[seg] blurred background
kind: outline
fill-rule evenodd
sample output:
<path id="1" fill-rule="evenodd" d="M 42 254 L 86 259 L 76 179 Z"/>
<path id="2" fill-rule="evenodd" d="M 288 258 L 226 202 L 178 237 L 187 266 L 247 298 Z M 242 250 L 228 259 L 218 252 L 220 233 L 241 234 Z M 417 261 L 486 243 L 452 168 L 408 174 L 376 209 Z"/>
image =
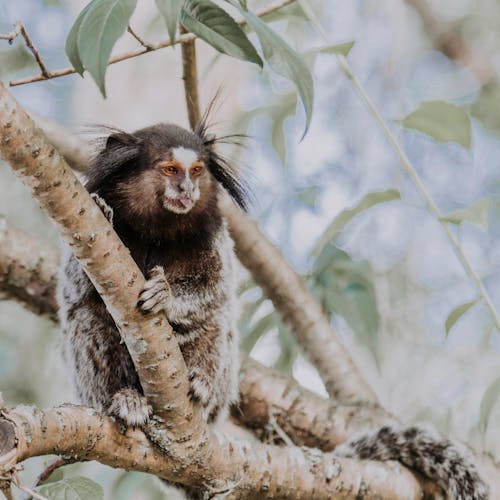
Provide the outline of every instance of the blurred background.
<path id="1" fill-rule="evenodd" d="M 302 273 L 384 406 L 406 422 L 429 422 L 438 429 L 500 459 L 500 349 L 500 334 L 482 301 L 475 303 L 453 323 L 455 309 L 478 298 L 476 286 L 465 273 L 438 221 L 430 214 L 382 131 L 343 74 L 334 55 L 313 52 L 326 42 L 294 3 L 268 21 L 300 53 L 306 53 L 315 78 L 315 98 L 312 124 L 303 141 L 304 113 L 291 83 L 267 71 L 219 54 L 200 40 L 197 44 L 202 104 L 206 106 L 221 86 L 222 96 L 215 118 L 218 133 L 247 133 L 249 138 L 244 149 L 226 151 L 249 177 L 255 200 L 250 213 L 297 271 Z M 347 60 L 416 169 L 426 189 L 443 214 L 463 210 L 478 217 L 451 227 L 470 263 L 483 280 L 496 309 L 500 311 L 500 4 L 495 0 L 445 0 L 427 3 L 422 0 L 360 0 L 347 2 L 309 1 L 332 43 L 355 41 Z M 164 120 L 187 126 L 180 47 L 159 50 L 109 67 L 106 78 L 107 96 L 104 100 L 91 77 L 74 75 L 12 88 L 13 94 L 26 109 L 60 122 L 85 139 L 87 125 L 105 124 L 131 130 Z M 62 363 L 58 327 L 4 300 L 0 304 L 0 389 L 7 404 L 32 403 L 45 407 L 75 400 Z M 291 375 L 318 394 L 327 395 L 321 381 L 257 287 L 242 268 L 242 346 L 258 360 Z M 50 70 L 70 66 L 63 48 L 67 34 L 86 0 L 0 0 L 0 33 L 10 32 L 15 21 L 21 20 Z M 452 142 L 440 142 L 420 132 L 402 127 L 399 122 L 426 101 L 440 100 L 457 105 L 471 117 L 471 148 Z M 8 222 L 55 245 L 58 238 L 55 230 L 7 165 L 0 163 L 0 213 Z M 65 474 L 88 474 L 105 488 L 106 498 L 162 498 L 154 482 L 146 475 L 117 471 L 95 464 L 65 467 Z M 0 39 L 0 79 L 5 82 L 40 72 L 20 38 L 11 45 Z M 166 39 L 166 27 L 152 0 L 141 0 L 130 23 L 147 41 Z M 379 203 L 325 234 L 332 221 L 345 210 L 356 206 L 371 192 Z M 127 34 L 114 47 L 117 54 L 137 47 L 137 41 Z M 255 0 L 248 2 L 253 12 L 269 3 Z M 31 475 L 40 467 L 40 460 L 33 460 Z"/>

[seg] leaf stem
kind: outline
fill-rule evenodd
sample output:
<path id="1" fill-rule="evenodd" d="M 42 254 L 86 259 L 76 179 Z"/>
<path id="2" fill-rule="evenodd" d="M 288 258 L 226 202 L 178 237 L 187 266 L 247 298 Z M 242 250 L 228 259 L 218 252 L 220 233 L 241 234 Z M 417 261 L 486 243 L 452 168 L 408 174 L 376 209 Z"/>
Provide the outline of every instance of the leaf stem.
<path id="1" fill-rule="evenodd" d="M 367 93 L 351 70 L 346 58 L 342 55 L 336 55 L 341 69 L 345 75 L 350 81 L 356 91 L 378 124 L 379 124 L 388 140 L 393 147 L 398 157 L 403 168 L 414 183 L 419 193 L 423 199 L 428 209 L 441 225 L 444 230 L 454 249 L 455 253 L 462 265 L 466 273 L 475 283 L 481 296 L 489 311 L 493 320 L 496 329 L 500 332 L 500 319 L 487 290 L 483 282 L 480 277 L 473 268 L 463 251 L 455 235 L 454 235 L 447 222 L 443 220 L 443 215 L 433 200 L 419 177 L 417 172 L 394 135 L 387 125 Z"/>

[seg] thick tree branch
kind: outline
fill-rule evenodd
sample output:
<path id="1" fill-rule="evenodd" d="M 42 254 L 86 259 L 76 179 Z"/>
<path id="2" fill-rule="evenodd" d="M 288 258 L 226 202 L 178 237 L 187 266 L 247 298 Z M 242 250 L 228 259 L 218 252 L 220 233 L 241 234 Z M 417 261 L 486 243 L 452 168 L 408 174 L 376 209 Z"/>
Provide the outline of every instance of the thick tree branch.
<path id="1" fill-rule="evenodd" d="M 407 471 L 395 463 L 357 462 L 314 450 L 238 442 L 220 435 L 216 437 L 218 446 L 211 458 L 209 465 L 194 461 L 189 469 L 180 468 L 176 458 L 169 453 L 162 454 L 158 448 L 151 445 L 141 431 L 121 433 L 120 426 L 111 419 L 88 408 L 66 405 L 55 409 L 41 410 L 31 406 L 21 406 L 0 412 L 0 473 L 8 471 L 16 464 L 30 457 L 49 454 L 77 456 L 80 460 L 95 460 L 119 468 L 148 472 L 171 481 L 192 484 L 194 474 L 210 479 L 214 476 L 219 478 L 218 484 L 212 483 L 212 492 L 227 493 L 227 498 L 287 498 L 308 499 L 355 498 L 362 494 L 364 498 L 405 499 L 419 499 L 423 493 L 419 482 Z M 426 483 L 426 493 L 438 493 L 435 487 Z"/>
<path id="2" fill-rule="evenodd" d="M 362 430 L 376 429 L 388 421 L 387 413 L 375 407 L 364 405 L 338 405 L 335 401 L 322 398 L 303 388 L 297 382 L 263 366 L 242 353 L 242 366 L 240 374 L 240 404 L 233 411 L 235 418 L 252 429 L 261 436 L 267 431 L 270 414 L 274 415 L 282 429 L 292 438 L 295 444 L 319 448 L 323 451 L 331 451 L 335 445 L 345 441 L 350 436 Z M 44 246 L 40 240 L 29 235 L 4 223 L 3 230 L 4 237 L 0 237 L 0 291 L 16 289 L 16 293 L 8 296 L 38 314 L 46 314 L 50 318 L 57 322 L 57 306 L 55 296 L 55 287 L 57 278 L 56 253 L 53 249 Z M 29 289 L 33 288 L 32 283 L 36 283 L 36 291 L 40 290 L 44 293 L 31 293 L 21 288 L 25 285 Z M 44 272 L 40 272 L 41 264 Z"/>
<path id="3" fill-rule="evenodd" d="M 55 272 L 57 261 L 57 257 L 53 249 L 39 240 L 9 226 L 4 218 L 0 218 L 0 296 L 3 298 L 19 300 L 35 314 L 47 316 L 54 321 L 57 321 L 55 292 L 56 276 Z"/>

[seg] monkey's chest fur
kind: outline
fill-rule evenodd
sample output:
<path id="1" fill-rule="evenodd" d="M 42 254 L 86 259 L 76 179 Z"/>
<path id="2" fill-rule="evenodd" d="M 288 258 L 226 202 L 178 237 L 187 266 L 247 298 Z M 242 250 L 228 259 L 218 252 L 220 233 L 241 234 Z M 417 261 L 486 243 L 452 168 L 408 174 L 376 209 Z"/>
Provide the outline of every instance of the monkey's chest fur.
<path id="1" fill-rule="evenodd" d="M 232 243 L 225 225 L 221 224 L 218 230 L 207 239 L 198 239 L 182 242 L 150 242 L 118 232 L 140 268 L 146 275 L 155 266 L 162 266 L 173 294 L 166 316 L 175 332 L 188 369 L 191 399 L 201 405 L 204 418 L 210 422 L 226 415 L 230 405 L 237 400 L 239 359 L 236 332 L 237 307 L 236 298 L 236 284 Z M 73 367 L 75 384 L 81 401 L 103 410 L 107 409 L 114 393 L 126 386 L 142 390 L 130 356 L 121 341 L 119 333 L 99 296 L 73 256 L 68 255 L 62 267 L 63 277 L 60 293 L 62 297 L 60 315 L 65 341 L 66 358 Z"/>

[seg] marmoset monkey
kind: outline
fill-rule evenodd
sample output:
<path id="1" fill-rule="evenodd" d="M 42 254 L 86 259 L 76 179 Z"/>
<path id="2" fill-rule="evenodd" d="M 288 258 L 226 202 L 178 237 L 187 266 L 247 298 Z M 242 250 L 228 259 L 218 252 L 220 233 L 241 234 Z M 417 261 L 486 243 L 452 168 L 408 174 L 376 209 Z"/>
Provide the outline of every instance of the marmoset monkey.
<path id="1" fill-rule="evenodd" d="M 86 187 L 100 206 L 144 274 L 149 278 L 138 300 L 138 306 L 145 313 L 164 310 L 175 333 L 188 369 L 192 399 L 200 404 L 206 422 L 214 422 L 227 414 L 230 405 L 237 400 L 239 360 L 237 329 L 236 281 L 233 247 L 226 224 L 217 205 L 218 192 L 224 188 L 241 207 L 245 206 L 245 189 L 223 157 L 217 154 L 214 147 L 218 140 L 207 134 L 204 123 L 193 133 L 171 124 L 161 124 L 145 128 L 132 134 L 117 132 L 108 136 L 105 148 L 99 153 L 88 171 Z M 73 379 L 81 402 L 120 418 L 131 427 L 147 423 L 150 411 L 130 356 L 106 307 L 76 259 L 67 251 L 63 258 L 59 290 L 60 320 L 65 341 L 65 354 L 73 369 Z"/>
<path id="2" fill-rule="evenodd" d="M 212 423 L 225 416 L 231 404 L 237 402 L 239 361 L 237 331 L 236 279 L 233 249 L 226 222 L 219 210 L 217 201 L 220 190 L 225 189 L 240 206 L 245 206 L 246 191 L 227 162 L 216 151 L 217 139 L 207 134 L 206 120 L 202 122 L 193 133 L 171 124 L 159 124 L 130 133 L 116 132 L 109 135 L 105 146 L 95 159 L 88 173 L 86 187 L 112 224 L 141 270 L 149 278 L 138 299 L 138 307 L 145 313 L 164 310 L 175 333 L 188 369 L 192 400 L 200 405 L 206 422 Z M 66 359 L 73 367 L 73 379 L 81 402 L 121 419 L 129 426 L 140 426 L 148 421 L 151 410 L 145 398 L 130 356 L 106 307 L 80 265 L 68 249 L 64 253 L 58 291 L 60 320 L 65 341 Z M 457 500 L 486 500 L 489 488 L 480 480 L 473 464 L 463 457 L 450 442 L 417 428 L 403 429 L 386 427 L 375 433 L 338 447 L 338 455 L 377 460 L 397 460 L 427 476 L 446 490 L 450 498 Z"/>

